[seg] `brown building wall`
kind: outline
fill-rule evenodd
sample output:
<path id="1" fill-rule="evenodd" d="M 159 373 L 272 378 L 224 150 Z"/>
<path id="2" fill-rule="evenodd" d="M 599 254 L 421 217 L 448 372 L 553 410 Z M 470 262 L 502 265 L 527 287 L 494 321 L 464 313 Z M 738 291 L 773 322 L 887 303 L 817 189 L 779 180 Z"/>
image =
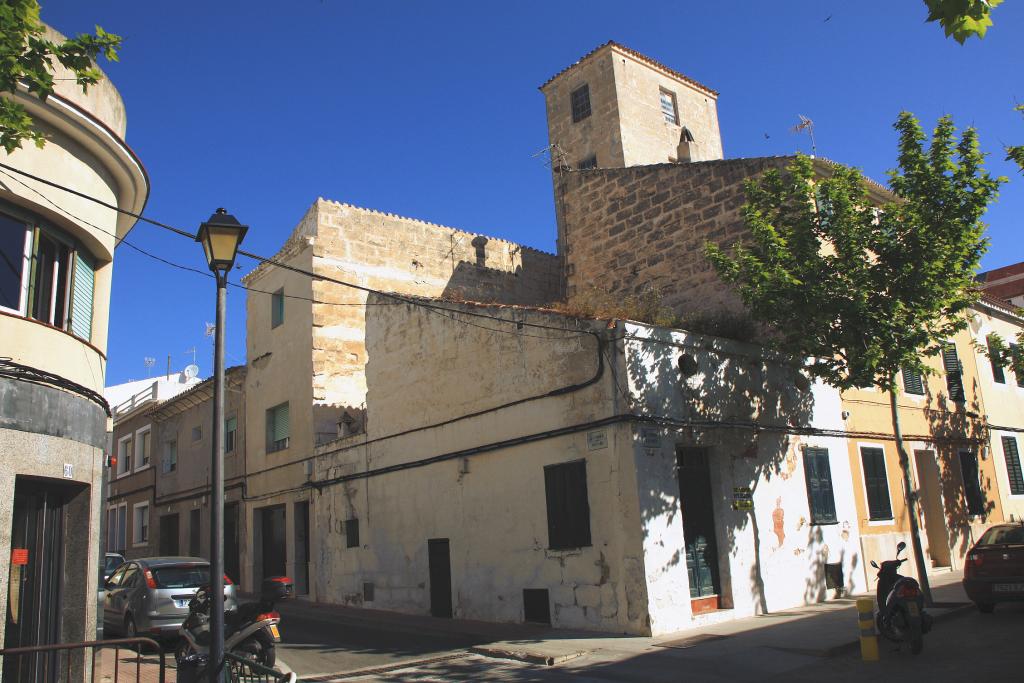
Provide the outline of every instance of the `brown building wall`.
<path id="1" fill-rule="evenodd" d="M 637 294 L 651 288 L 658 290 L 666 303 L 678 313 L 699 311 L 742 310 L 738 297 L 719 278 L 704 255 L 705 242 L 729 245 L 748 232 L 739 211 L 745 201 L 743 182 L 771 168 L 784 167 L 788 157 L 709 161 L 686 164 L 667 164 L 628 168 L 562 172 L 555 178 L 555 194 L 563 225 L 568 295 L 580 294 L 592 288 L 622 296 Z"/>

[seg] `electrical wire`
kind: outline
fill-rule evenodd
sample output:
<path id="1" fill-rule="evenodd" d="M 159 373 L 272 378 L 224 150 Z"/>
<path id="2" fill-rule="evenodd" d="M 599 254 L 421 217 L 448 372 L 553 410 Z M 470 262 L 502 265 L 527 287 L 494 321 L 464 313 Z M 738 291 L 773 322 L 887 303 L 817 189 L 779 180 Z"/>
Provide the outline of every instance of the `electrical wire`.
<path id="1" fill-rule="evenodd" d="M 110 406 L 102 395 L 95 391 L 58 375 L 41 369 L 15 362 L 9 357 L 0 357 L 0 376 L 36 384 L 54 387 L 80 395 L 99 405 L 105 411 L 107 418 L 111 417 Z"/>

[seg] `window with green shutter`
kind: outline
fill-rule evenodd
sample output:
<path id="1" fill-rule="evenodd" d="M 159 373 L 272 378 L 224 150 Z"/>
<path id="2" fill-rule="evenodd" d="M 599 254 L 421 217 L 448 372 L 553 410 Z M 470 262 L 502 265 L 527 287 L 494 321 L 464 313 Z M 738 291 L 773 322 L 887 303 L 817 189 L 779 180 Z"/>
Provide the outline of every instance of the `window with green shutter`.
<path id="1" fill-rule="evenodd" d="M 1022 469 L 1016 439 L 1015 437 L 1003 436 L 1001 440 L 1005 459 L 1011 495 L 1024 495 L 1024 473 Z"/>
<path id="2" fill-rule="evenodd" d="M 892 514 L 883 448 L 862 447 L 861 452 L 863 469 L 869 509 L 869 519 L 874 520 L 892 520 Z"/>
<path id="3" fill-rule="evenodd" d="M 804 466 L 811 519 L 811 524 L 831 524 L 837 522 L 833 488 L 830 467 L 828 449 L 808 447 L 804 449 Z"/>
<path id="4" fill-rule="evenodd" d="M 271 325 L 273 329 L 283 324 L 284 318 L 284 306 L 285 300 L 283 287 L 272 293 L 271 300 Z"/>
<path id="5" fill-rule="evenodd" d="M 1003 361 L 1000 355 L 994 352 L 991 334 L 987 340 L 988 354 L 993 376 L 993 379 L 996 383 L 1005 384 L 1005 375 L 1003 367 Z"/>
<path id="6" fill-rule="evenodd" d="M 1018 387 L 1024 387 L 1024 373 L 1016 372 L 1016 383 Z M 1014 354 L 1016 354 L 1018 348 L 1018 344 L 1010 344 L 1010 348 L 1012 349 Z"/>
<path id="7" fill-rule="evenodd" d="M 87 341 L 91 340 L 95 276 L 91 258 L 80 250 L 75 253 L 72 283 L 72 299 L 70 328 L 73 334 Z"/>
<path id="8" fill-rule="evenodd" d="M 231 417 L 225 420 L 225 452 L 228 453 L 233 452 L 235 447 L 235 441 L 237 430 L 237 417 Z"/>
<path id="9" fill-rule="evenodd" d="M 959 456 L 967 506 L 968 514 L 972 516 L 982 516 L 985 511 L 985 497 L 980 485 L 979 468 L 977 454 L 974 450 L 960 450 Z"/>
<path id="10" fill-rule="evenodd" d="M 954 343 L 947 343 L 943 348 L 942 352 L 944 369 L 946 374 L 947 387 L 949 399 L 955 402 L 965 402 L 965 395 L 962 377 L 962 370 Z"/>
<path id="11" fill-rule="evenodd" d="M 905 393 L 913 395 L 924 395 L 924 384 L 921 374 L 912 368 L 902 367 L 901 372 L 903 383 Z"/>
<path id="12" fill-rule="evenodd" d="M 285 402 L 266 410 L 266 449 L 268 453 L 286 449 L 289 445 L 289 404 Z"/>

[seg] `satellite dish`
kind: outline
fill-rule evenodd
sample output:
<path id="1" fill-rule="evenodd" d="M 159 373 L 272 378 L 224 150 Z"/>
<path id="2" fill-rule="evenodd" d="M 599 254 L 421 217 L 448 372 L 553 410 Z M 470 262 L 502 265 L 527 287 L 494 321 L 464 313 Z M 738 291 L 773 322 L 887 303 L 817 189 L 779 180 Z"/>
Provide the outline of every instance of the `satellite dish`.
<path id="1" fill-rule="evenodd" d="M 194 364 L 188 364 L 184 369 L 184 374 L 189 380 L 193 379 L 197 377 L 199 373 L 199 369 L 198 365 Z"/>

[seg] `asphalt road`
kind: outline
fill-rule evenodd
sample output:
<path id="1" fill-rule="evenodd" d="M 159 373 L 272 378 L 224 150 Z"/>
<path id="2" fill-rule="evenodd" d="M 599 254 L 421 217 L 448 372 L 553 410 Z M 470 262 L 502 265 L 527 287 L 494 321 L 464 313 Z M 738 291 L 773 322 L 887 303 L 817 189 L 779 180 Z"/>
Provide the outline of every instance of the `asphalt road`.
<path id="1" fill-rule="evenodd" d="M 918 657 L 882 642 L 882 662 L 862 663 L 858 652 L 827 658 L 801 652 L 799 647 L 785 650 L 761 647 L 744 649 L 740 638 L 713 641 L 683 650 L 662 648 L 624 660 L 608 661 L 586 656 L 559 666 L 547 667 L 463 654 L 467 641 L 417 636 L 413 634 L 337 628 L 328 623 L 295 618 L 290 626 L 288 641 L 302 640 L 282 647 L 281 656 L 301 674 L 351 670 L 371 666 L 387 666 L 406 661 L 450 655 L 456 658 L 384 672 L 348 680 L 411 683 L 446 681 L 505 681 L 514 683 L 568 681 L 578 683 L 699 681 L 736 683 L 746 681 L 789 683 L 887 681 L 940 683 L 977 681 L 994 682 L 1024 680 L 1024 603 L 999 606 L 994 614 L 984 615 L 974 611 L 939 622 L 926 638 L 924 652 Z"/>

